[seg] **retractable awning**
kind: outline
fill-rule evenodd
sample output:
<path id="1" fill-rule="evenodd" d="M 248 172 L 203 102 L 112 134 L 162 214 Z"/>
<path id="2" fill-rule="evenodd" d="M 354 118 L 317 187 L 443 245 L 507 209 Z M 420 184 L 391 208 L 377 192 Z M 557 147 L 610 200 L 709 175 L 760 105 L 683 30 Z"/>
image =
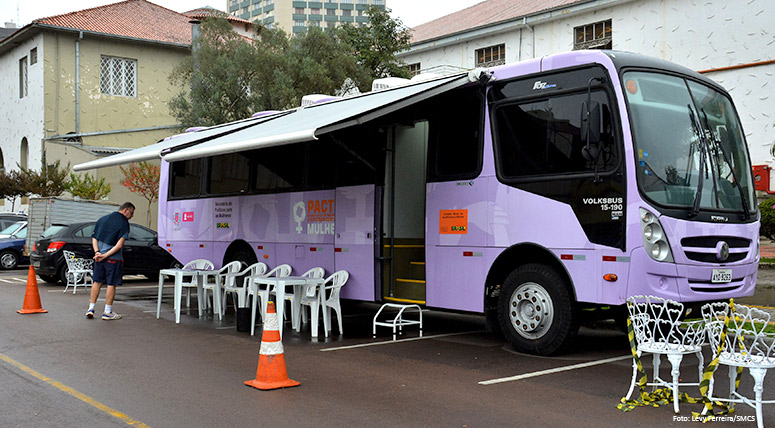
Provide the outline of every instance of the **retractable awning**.
<path id="1" fill-rule="evenodd" d="M 203 142 L 254 126 L 272 119 L 286 113 L 282 112 L 274 115 L 251 118 L 206 128 L 198 131 L 175 135 L 151 145 L 110 156 L 75 165 L 72 170 L 77 171 L 113 166 L 154 159 L 160 159 L 163 151 L 178 147 L 184 147 Z"/>
<path id="2" fill-rule="evenodd" d="M 337 130 L 364 123 L 405 107 L 466 84 L 470 82 L 466 74 L 458 74 L 441 78 L 380 91 L 366 93 L 361 95 L 293 110 L 290 113 L 258 126 L 254 126 L 191 146 L 186 147 L 176 146 L 162 154 L 165 160 L 177 161 L 272 146 L 315 140 L 321 135 Z"/>

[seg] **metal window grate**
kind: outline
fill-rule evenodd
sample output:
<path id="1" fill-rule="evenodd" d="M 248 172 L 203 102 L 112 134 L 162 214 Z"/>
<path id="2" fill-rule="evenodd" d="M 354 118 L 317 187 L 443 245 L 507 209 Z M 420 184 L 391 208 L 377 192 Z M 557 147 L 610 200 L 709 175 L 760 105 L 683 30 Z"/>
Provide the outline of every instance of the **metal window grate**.
<path id="1" fill-rule="evenodd" d="M 101 56 L 101 93 L 109 95 L 114 95 L 130 97 L 136 97 L 137 68 L 137 61 L 132 59 L 119 58 L 115 57 Z"/>
<path id="2" fill-rule="evenodd" d="M 501 44 L 476 50 L 475 53 L 477 67 L 490 67 L 505 64 L 506 53 L 505 44 Z"/>
<path id="3" fill-rule="evenodd" d="M 575 37 L 574 44 L 574 50 L 589 49 L 612 49 L 612 20 L 607 20 L 573 28 Z"/>

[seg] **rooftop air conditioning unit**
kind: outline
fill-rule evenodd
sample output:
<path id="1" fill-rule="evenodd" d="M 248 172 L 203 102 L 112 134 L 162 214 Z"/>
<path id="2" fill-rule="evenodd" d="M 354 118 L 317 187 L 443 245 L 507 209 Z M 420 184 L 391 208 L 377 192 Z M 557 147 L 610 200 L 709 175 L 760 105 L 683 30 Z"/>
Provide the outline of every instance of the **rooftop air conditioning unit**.
<path id="1" fill-rule="evenodd" d="M 387 77 L 373 80 L 372 87 L 372 91 L 382 90 L 402 86 L 410 83 L 409 79 L 400 78 L 396 77 Z"/>
<path id="2" fill-rule="evenodd" d="M 310 94 L 303 97 L 302 96 L 301 107 L 307 107 L 313 105 L 331 101 L 341 99 L 341 97 L 334 96 L 322 94 Z"/>

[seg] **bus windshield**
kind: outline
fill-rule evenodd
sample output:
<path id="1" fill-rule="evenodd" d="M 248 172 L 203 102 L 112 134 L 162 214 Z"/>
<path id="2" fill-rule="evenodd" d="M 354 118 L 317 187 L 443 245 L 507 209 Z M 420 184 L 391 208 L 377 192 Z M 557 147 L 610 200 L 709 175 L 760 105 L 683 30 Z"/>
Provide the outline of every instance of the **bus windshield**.
<path id="1" fill-rule="evenodd" d="M 725 94 L 705 85 L 681 77 L 650 72 L 632 71 L 622 74 L 636 148 L 637 180 L 642 194 L 656 204 L 673 208 L 689 209 L 694 216 L 701 210 L 752 213 L 756 210 L 751 177 L 751 167 L 741 127 L 731 102 Z"/>

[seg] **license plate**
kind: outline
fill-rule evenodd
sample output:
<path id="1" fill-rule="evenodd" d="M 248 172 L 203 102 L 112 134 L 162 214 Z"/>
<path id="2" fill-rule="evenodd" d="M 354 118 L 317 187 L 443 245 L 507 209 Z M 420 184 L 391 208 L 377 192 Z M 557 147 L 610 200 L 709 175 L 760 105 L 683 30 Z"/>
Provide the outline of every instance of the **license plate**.
<path id="1" fill-rule="evenodd" d="M 732 269 L 713 269 L 712 274 L 711 283 L 727 283 L 731 282 L 732 278 Z"/>

